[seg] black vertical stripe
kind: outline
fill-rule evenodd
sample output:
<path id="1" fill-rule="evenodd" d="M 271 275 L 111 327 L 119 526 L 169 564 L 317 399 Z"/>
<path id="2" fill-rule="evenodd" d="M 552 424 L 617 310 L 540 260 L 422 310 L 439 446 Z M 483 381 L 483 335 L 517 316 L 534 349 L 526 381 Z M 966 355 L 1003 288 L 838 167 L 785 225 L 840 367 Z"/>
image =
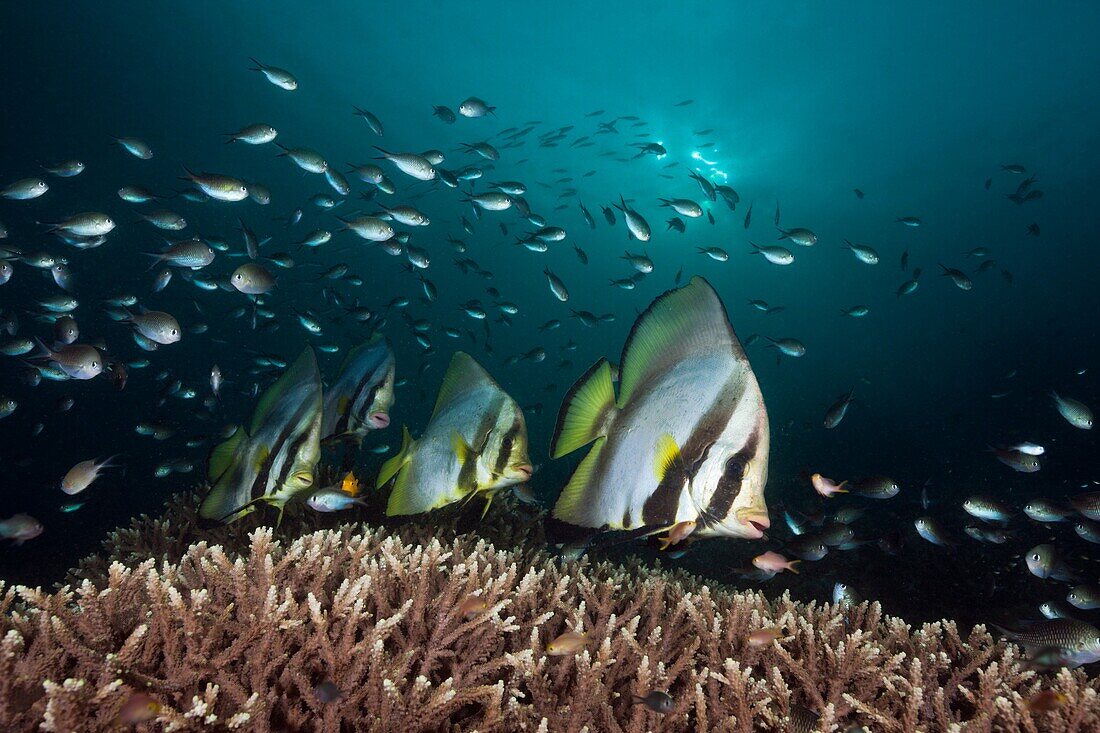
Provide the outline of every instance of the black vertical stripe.
<path id="1" fill-rule="evenodd" d="M 728 514 L 741 488 L 744 475 L 756 453 L 760 437 L 759 431 L 754 431 L 740 450 L 726 462 L 726 468 L 710 501 L 705 513 L 709 521 L 715 523 L 721 522 Z M 733 470 L 739 466 L 740 470 Z"/>
<path id="2" fill-rule="evenodd" d="M 301 403 L 276 440 L 252 484 L 250 491 L 250 499 L 256 499 L 267 495 L 266 486 L 276 457 L 280 455 L 284 445 L 290 437 L 291 431 L 297 427 L 307 412 L 313 408 L 313 399 L 307 396 Z M 284 460 L 284 464 L 290 462 Z"/>
<path id="3" fill-rule="evenodd" d="M 735 411 L 742 394 L 734 394 L 730 388 L 734 374 L 722 388 L 716 400 L 709 406 L 680 450 L 683 463 L 677 469 L 668 471 L 643 506 L 642 520 L 645 525 L 667 525 L 673 522 L 685 483 L 692 482 L 704 463 L 708 453 L 721 435 Z"/>

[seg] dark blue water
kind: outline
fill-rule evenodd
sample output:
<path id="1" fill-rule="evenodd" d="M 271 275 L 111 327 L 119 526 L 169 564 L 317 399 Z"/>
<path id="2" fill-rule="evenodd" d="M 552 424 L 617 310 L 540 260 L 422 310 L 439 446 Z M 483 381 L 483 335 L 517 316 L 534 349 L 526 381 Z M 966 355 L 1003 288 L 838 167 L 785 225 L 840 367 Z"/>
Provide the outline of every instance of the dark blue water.
<path id="1" fill-rule="evenodd" d="M 275 376 L 251 373 L 257 353 L 292 359 L 307 343 L 337 344 L 342 353 L 322 356 L 322 371 L 331 378 L 345 351 L 371 332 L 321 300 L 324 286 L 379 312 L 398 295 L 414 299 L 407 311 L 389 310 L 383 331 L 395 348 L 400 379 L 393 426 L 369 442 L 399 445 L 398 425 L 422 429 L 453 350 L 468 349 L 527 410 L 538 495 L 551 503 L 577 458 L 550 463 L 545 456 L 561 397 L 574 379 L 601 355 L 615 361 L 636 314 L 681 276 L 705 275 L 721 294 L 739 336 L 799 337 L 807 355 L 778 360 L 764 337 L 748 349 L 773 425 L 768 497 L 779 539 L 782 508 L 821 509 L 801 472 L 837 477 L 888 474 L 904 487 L 897 499 L 867 505 L 860 537 L 901 536 L 896 556 L 870 546 L 830 557 L 766 587 L 821 599 L 842 578 L 904 617 L 971 616 L 979 599 L 1007 607 L 1065 593 L 1028 576 L 1016 559 L 1027 546 L 1051 536 L 1086 568 L 1089 547 L 1065 525 L 1050 531 L 1016 516 L 1017 538 L 997 548 L 964 537 L 963 498 L 988 493 L 1017 508 L 1035 495 L 1062 499 L 1097 477 L 1095 434 L 1071 428 L 1051 407 L 1049 389 L 1098 405 L 1093 201 L 1100 182 L 1100 98 L 1091 92 L 1100 52 L 1092 41 L 1100 10 L 1083 2 L 1050 10 L 1027 3 L 850 7 L 624 3 L 562 5 L 414 3 L 380 9 L 334 3 L 241 5 L 195 2 L 169 10 L 151 6 L 2 9 L 0 55 L 4 71 L 2 182 L 43 174 L 52 190 L 33 202 L 0 201 L 8 246 L 67 255 L 76 278 L 81 331 L 129 360 L 150 358 L 120 393 L 107 380 L 22 385 L 18 358 L 0 358 L 0 391 L 20 401 L 19 411 L 0 422 L 1 517 L 25 511 L 44 521 L 46 532 L 26 545 L 0 549 L 1 577 L 17 582 L 51 583 L 114 527 L 197 485 L 209 445 L 187 450 L 184 440 L 248 418 L 251 387 Z M 338 229 L 334 216 L 375 210 L 357 196 L 371 187 L 352 178 L 353 195 L 330 213 L 307 202 L 330 188 L 266 146 L 223 145 L 221 135 L 255 121 L 273 124 L 282 144 L 315 147 L 336 167 L 371 161 L 375 144 L 397 151 L 444 150 L 449 168 L 482 163 L 487 181 L 523 180 L 531 207 L 569 235 L 542 255 L 511 244 L 532 227 L 513 211 L 485 214 L 471 236 L 462 231 L 460 192 L 408 178 L 382 164 L 399 189 L 386 203 L 411 203 L 432 216 L 432 226 L 413 231 L 412 243 L 430 251 L 438 301 L 428 304 L 401 260 L 344 232 L 317 250 L 298 252 L 291 244 L 314 228 Z M 160 234 L 114 194 L 124 184 L 142 184 L 165 196 L 183 188 L 182 165 L 262 182 L 272 190 L 272 204 L 161 201 L 190 221 L 184 233 L 224 236 L 239 254 L 238 216 L 298 262 L 267 301 L 282 325 L 276 333 L 258 333 L 228 314 L 247 302 L 240 293 L 203 292 L 178 279 L 153 295 L 145 252 L 161 248 Z M 99 309 L 99 301 L 122 292 L 208 331 L 146 355 Z M 80 252 L 59 244 L 34 223 L 84 209 L 108 212 L 121 224 L 104 247 Z M 686 234 L 667 231 L 658 197 L 704 198 L 687 174 L 691 168 L 738 191 L 738 206 L 704 202 L 716 221 L 689 220 Z M 19 314 L 22 335 L 50 335 L 34 318 L 35 300 L 58 290 L 42 273 L 18 263 L 14 279 L 0 289 L 0 306 Z M 92 486 L 83 510 L 60 515 L 59 477 L 76 461 L 118 453 L 125 467 Z M 820 239 L 812 249 L 790 245 L 796 264 L 779 268 L 750 253 L 749 241 L 773 245 L 776 204 L 784 227 L 810 227 Z M 763 545 L 720 541 L 682 561 L 727 582 Z M 1049 454 L 1038 474 L 1017 474 L 993 460 L 985 445 L 1022 439 L 1044 443 Z M 962 543 L 953 549 L 934 548 L 916 537 L 917 495 L 927 480 L 936 503 L 932 510 Z M 643 246 L 599 214 L 622 194 L 648 219 L 655 236 Z M 433 105 L 456 106 L 470 94 L 488 100 L 497 114 L 447 125 L 431 115 Z M 212 420 L 195 417 L 210 367 L 216 361 L 232 384 Z M 285 93 L 249 69 L 249 56 L 293 71 L 301 88 Z M 633 274 L 623 251 L 647 252 L 657 267 L 629 293 L 607 283 Z M 1023 177 L 1000 170 L 1009 162 L 1026 166 L 1044 197 L 1018 206 L 1007 198 Z M 854 386 L 856 400 L 839 429 L 822 429 L 825 409 Z M 199 400 L 158 399 L 165 371 L 200 391 Z M 486 352 L 483 328 L 457 308 L 472 297 L 489 307 L 492 355 Z M 111 135 L 140 136 L 155 150 L 150 162 L 128 156 L 111 142 Z M 75 157 L 88 166 L 77 179 L 53 179 L 37 166 Z M 294 322 L 295 307 L 325 315 L 325 335 L 313 339 Z M 338 261 L 366 280 L 362 287 L 314 279 Z M 140 420 L 173 425 L 178 434 L 162 443 L 134 434 Z M 510 326 L 498 322 L 489 285 L 521 308 Z M 501 148 L 495 165 L 459 151 L 459 145 L 485 140 Z M 572 298 L 561 304 L 549 293 L 541 270 L 548 266 L 568 284 Z M 841 247 L 845 239 L 874 246 L 882 261 L 866 266 Z M 406 316 L 432 322 L 430 354 L 414 341 Z M 569 317 L 571 308 L 617 316 L 593 331 Z M 570 147 L 602 122 L 622 116 L 617 134 L 593 136 L 593 147 Z M 941 276 L 940 263 L 967 271 L 975 286 L 965 293 Z M 383 139 L 352 114 L 352 104 L 369 109 L 385 123 Z M 498 132 L 537 122 L 522 146 L 508 147 Z M 153 478 L 158 463 L 193 461 L 193 473 Z M 634 159 L 634 143 L 661 141 L 669 155 Z M 494 276 L 461 275 L 452 260 L 470 256 Z M 923 269 L 916 294 L 894 295 L 916 266 Z M 542 363 L 506 361 L 539 345 L 549 353 Z M 555 147 L 538 147 L 538 136 L 575 125 Z M 222 276 L 244 261 L 220 255 L 209 274 Z M 979 273 L 975 247 L 987 247 L 997 267 Z M 729 251 L 729 262 L 714 262 L 696 251 L 713 245 Z M 860 303 L 871 308 L 864 319 L 841 318 L 840 310 Z M 305 219 L 291 230 L 275 220 L 300 207 Z M 786 308 L 768 316 L 748 306 L 750 298 Z M 55 415 L 54 402 L 69 395 L 73 410 Z M 592 210 L 597 228 L 586 226 L 577 202 Z M 456 255 L 447 236 L 464 239 L 469 251 Z M 536 327 L 556 317 L 564 326 L 542 334 Z M 903 216 L 921 217 L 919 229 L 895 223 Z M 362 470 L 375 471 L 381 458 L 368 453 Z M 589 254 L 587 267 L 573 255 L 574 243 Z M 445 326 L 465 332 L 457 342 L 442 334 Z"/>

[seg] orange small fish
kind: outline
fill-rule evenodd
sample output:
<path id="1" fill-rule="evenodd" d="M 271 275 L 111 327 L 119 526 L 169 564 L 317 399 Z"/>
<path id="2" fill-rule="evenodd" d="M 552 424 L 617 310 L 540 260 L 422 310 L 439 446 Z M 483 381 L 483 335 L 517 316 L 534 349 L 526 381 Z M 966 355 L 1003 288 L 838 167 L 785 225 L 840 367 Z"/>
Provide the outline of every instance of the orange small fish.
<path id="1" fill-rule="evenodd" d="M 547 654 L 551 656 L 560 656 L 573 655 L 577 653 L 590 643 L 591 639 L 585 635 L 572 631 L 567 631 L 556 638 L 547 644 L 546 649 Z"/>
<path id="2" fill-rule="evenodd" d="M 670 528 L 667 536 L 660 539 L 660 550 L 664 551 L 680 542 L 689 536 L 697 526 L 697 522 L 692 520 L 678 522 Z"/>
<path id="3" fill-rule="evenodd" d="M 459 607 L 460 613 L 467 619 L 473 618 L 487 611 L 489 606 L 488 602 L 484 598 L 474 595 L 468 595 L 461 603 Z"/>
<path id="4" fill-rule="evenodd" d="M 360 484 L 353 472 L 349 472 L 343 479 L 340 486 L 340 490 L 351 497 L 357 497 L 360 490 Z"/>
<path id="5" fill-rule="evenodd" d="M 811 482 L 815 490 L 822 496 L 826 498 L 832 498 L 835 493 L 847 493 L 847 489 L 842 488 L 848 481 L 842 481 L 839 484 L 819 473 L 814 473 L 811 477 Z"/>
<path id="6" fill-rule="evenodd" d="M 755 631 L 749 634 L 747 640 L 750 647 L 757 648 L 770 645 L 774 641 L 782 637 L 784 632 L 781 629 L 772 627 L 773 628 L 766 628 Z"/>
<path id="7" fill-rule="evenodd" d="M 800 563 L 800 560 L 788 560 L 783 556 L 772 551 L 767 551 L 753 559 L 753 565 L 760 569 L 773 572 L 779 572 L 788 570 L 798 575 L 798 571 L 795 566 Z"/>
<path id="8" fill-rule="evenodd" d="M 1036 712 L 1045 712 L 1054 710 L 1061 706 L 1065 703 L 1067 698 L 1063 694 L 1047 689 L 1039 692 L 1034 695 L 1027 701 L 1026 706 L 1029 711 Z"/>
<path id="9" fill-rule="evenodd" d="M 142 692 L 137 692 L 132 694 L 120 708 L 117 718 L 119 722 L 127 724 L 146 722 L 154 719 L 159 713 L 162 707 L 160 703 L 151 696 Z"/>

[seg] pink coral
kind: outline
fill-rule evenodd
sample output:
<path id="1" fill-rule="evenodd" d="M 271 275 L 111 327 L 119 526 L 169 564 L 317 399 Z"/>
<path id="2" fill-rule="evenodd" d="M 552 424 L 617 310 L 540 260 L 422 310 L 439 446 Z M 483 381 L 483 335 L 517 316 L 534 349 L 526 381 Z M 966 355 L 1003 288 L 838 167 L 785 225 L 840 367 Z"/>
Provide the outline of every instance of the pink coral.
<path id="1" fill-rule="evenodd" d="M 349 731 L 503 731 L 782 730 L 803 706 L 819 714 L 818 730 L 835 731 L 857 722 L 877 731 L 958 730 L 1100 730 L 1098 683 L 1079 670 L 1044 679 L 1023 667 L 1015 647 L 997 643 L 980 626 L 964 638 L 950 621 L 911 629 L 898 619 L 883 617 L 877 603 L 844 608 L 711 589 L 691 577 L 605 563 L 558 565 L 546 555 L 499 550 L 472 536 L 411 541 L 383 530 L 345 528 L 310 533 L 283 545 L 266 528 L 253 531 L 240 555 L 202 542 L 189 546 L 178 560 L 112 564 L 104 577 L 50 594 L 23 587 L 3 591 L 0 651 L 0 725 L 4 730 L 113 731 L 119 710 L 136 690 L 151 693 L 163 706 L 148 730 Z M 544 644 L 571 627 L 596 641 L 576 656 L 548 657 Z M 1044 687 L 1065 694 L 1067 703 L 1052 712 L 1029 712 L 1024 701 Z M 663 717 L 631 701 L 655 689 L 670 691 L 675 708 Z M 749 646 L 748 634 L 763 627 L 782 627 L 786 636 L 763 648 Z M 468 619 L 459 609 L 471 593 L 485 598 L 488 609 Z M 336 683 L 342 697 L 323 703 L 314 690 L 326 678 Z"/>

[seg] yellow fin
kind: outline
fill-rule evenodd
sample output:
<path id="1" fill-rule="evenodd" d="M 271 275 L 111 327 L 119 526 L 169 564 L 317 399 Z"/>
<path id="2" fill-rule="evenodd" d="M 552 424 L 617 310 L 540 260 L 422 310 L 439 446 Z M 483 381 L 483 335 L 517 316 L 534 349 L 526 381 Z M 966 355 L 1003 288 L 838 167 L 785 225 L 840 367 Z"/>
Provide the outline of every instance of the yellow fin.
<path id="1" fill-rule="evenodd" d="M 588 490 L 592 481 L 600 454 L 606 442 L 606 437 L 601 436 L 596 440 L 588 454 L 582 460 L 556 502 L 553 511 L 553 517 L 574 525 L 589 527 L 601 527 L 605 522 L 595 517 L 592 511 L 593 498 Z"/>
<path id="2" fill-rule="evenodd" d="M 386 516 L 404 515 L 420 513 L 424 510 L 422 506 L 414 504 L 410 494 L 409 471 L 405 469 L 404 463 L 397 472 L 397 476 L 387 501 Z"/>
<path id="3" fill-rule="evenodd" d="M 714 290 L 705 279 L 695 276 L 686 286 L 669 291 L 655 299 L 647 309 L 636 320 L 624 346 L 620 367 L 620 390 L 617 404 L 620 408 L 627 404 L 640 384 L 660 374 L 668 365 L 690 357 L 694 354 L 722 348 L 732 349 L 735 359 L 747 364 L 747 359 L 728 322 L 724 307 Z"/>
<path id="4" fill-rule="evenodd" d="M 460 466 L 464 465 L 469 458 L 476 453 L 474 450 L 457 431 L 457 429 L 452 429 L 450 438 L 451 446 Z"/>
<path id="5" fill-rule="evenodd" d="M 611 376 L 611 368 L 606 359 L 601 359 L 579 378 L 567 394 L 559 414 L 551 449 L 551 458 L 558 458 L 582 447 L 604 434 L 610 411 L 614 409 L 615 399 Z"/>
<path id="6" fill-rule="evenodd" d="M 663 433 L 657 441 L 654 470 L 658 483 L 662 482 L 667 474 L 673 470 L 682 470 L 684 461 L 679 447 L 674 438 L 668 433 Z"/>
<path id="7" fill-rule="evenodd" d="M 415 441 L 412 439 L 407 426 L 403 426 L 403 435 L 401 448 L 397 454 L 385 461 L 380 471 L 376 481 L 376 488 L 379 488 L 389 481 L 408 461 L 411 457 L 411 453 L 415 445 Z"/>
<path id="8" fill-rule="evenodd" d="M 253 463 L 253 470 L 258 472 L 270 454 L 270 448 L 266 445 L 261 445 L 256 452 L 256 456 Z"/>
<path id="9" fill-rule="evenodd" d="M 213 449 L 208 462 L 208 478 L 214 482 L 231 467 L 239 449 L 247 438 L 247 434 L 242 426 L 237 428 L 233 435 Z"/>

